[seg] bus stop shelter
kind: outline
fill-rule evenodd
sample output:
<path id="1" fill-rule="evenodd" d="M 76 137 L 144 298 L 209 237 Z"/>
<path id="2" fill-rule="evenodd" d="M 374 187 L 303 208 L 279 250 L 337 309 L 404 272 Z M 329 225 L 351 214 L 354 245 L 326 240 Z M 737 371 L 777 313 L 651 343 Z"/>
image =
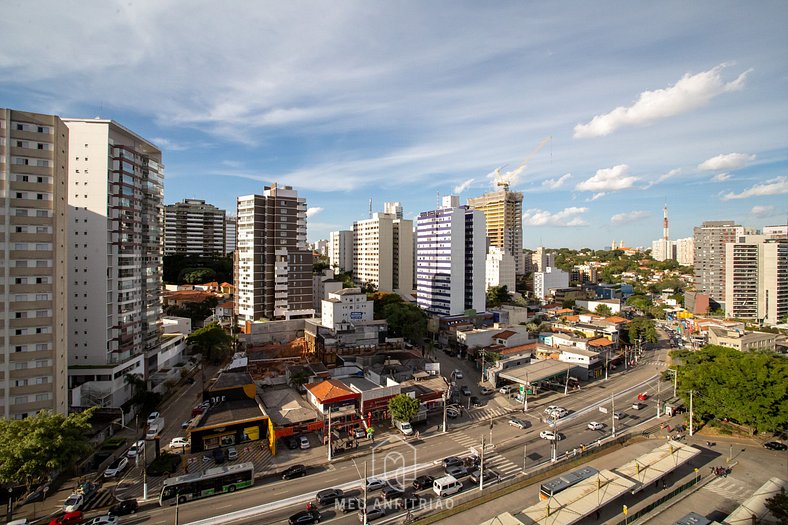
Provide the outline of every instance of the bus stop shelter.
<path id="1" fill-rule="evenodd" d="M 529 385 L 557 377 L 568 377 L 568 371 L 576 367 L 577 365 L 552 359 L 544 359 L 535 361 L 527 364 L 502 370 L 498 375 L 500 378 L 515 382 L 524 385 Z"/>
<path id="2" fill-rule="evenodd" d="M 616 499 L 633 488 L 637 483 L 609 470 L 602 470 L 595 476 L 585 480 L 559 493 L 548 500 L 542 501 L 525 509 L 515 516 L 525 525 L 570 525 L 575 523 Z"/>
<path id="3" fill-rule="evenodd" d="M 618 474 L 634 482 L 633 494 L 647 487 L 652 483 L 656 482 L 672 471 L 685 464 L 700 453 L 700 449 L 675 441 L 671 440 L 644 455 L 612 470 Z"/>

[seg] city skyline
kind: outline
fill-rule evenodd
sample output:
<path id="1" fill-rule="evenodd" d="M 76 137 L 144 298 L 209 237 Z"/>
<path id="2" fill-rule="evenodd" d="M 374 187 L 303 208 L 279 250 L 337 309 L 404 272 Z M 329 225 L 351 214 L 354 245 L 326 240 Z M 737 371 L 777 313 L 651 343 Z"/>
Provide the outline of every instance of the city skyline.
<path id="1" fill-rule="evenodd" d="M 665 2 L 655 6 L 569 3 L 554 5 L 503 3 L 488 8 L 469 3 L 373 5 L 350 2 L 328 6 L 312 3 L 190 8 L 188 17 L 171 16 L 187 6 L 178 2 L 137 2 L 132 5 L 42 3 L 13 6 L 0 23 L 0 96 L 5 107 L 75 118 L 108 117 L 152 140 L 163 151 L 165 204 L 196 197 L 234 214 L 237 196 L 261 193 L 270 184 L 292 185 L 309 204 L 308 239 L 312 243 L 367 217 L 370 197 L 374 212 L 382 211 L 384 202 L 401 202 L 407 220 L 436 207 L 437 197 L 458 192 L 462 204 L 494 189 L 489 173 L 513 171 L 542 144 L 510 186 L 524 194 L 524 247 L 608 248 L 613 240 L 646 247 L 662 236 L 661 212 L 668 202 L 671 239 L 688 237 L 703 220 L 728 220 L 754 228 L 786 223 L 788 184 L 785 150 L 788 109 L 784 103 L 788 6 L 778 1 L 758 4 Z"/>

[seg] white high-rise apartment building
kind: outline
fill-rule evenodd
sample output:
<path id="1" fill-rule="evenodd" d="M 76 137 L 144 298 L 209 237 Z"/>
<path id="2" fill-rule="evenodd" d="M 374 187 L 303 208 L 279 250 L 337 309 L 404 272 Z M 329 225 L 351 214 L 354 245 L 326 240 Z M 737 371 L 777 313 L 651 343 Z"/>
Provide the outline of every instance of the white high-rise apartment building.
<path id="1" fill-rule="evenodd" d="M 471 309 L 481 312 L 485 310 L 485 279 L 486 233 L 485 216 L 482 211 L 471 209 L 467 206 L 459 206 L 459 199 L 456 195 L 443 198 L 443 206 L 436 210 L 421 212 L 417 220 L 416 284 L 418 305 L 426 311 L 440 316 L 457 315 Z"/>
<path id="2" fill-rule="evenodd" d="M 515 260 L 513 256 L 504 252 L 501 248 L 491 246 L 486 257 L 486 289 L 488 290 L 492 287 L 499 287 L 506 286 L 509 292 L 515 292 L 516 279 L 515 274 Z"/>
<path id="3" fill-rule="evenodd" d="M 69 377 L 73 404 L 111 406 L 119 406 L 132 395 L 124 375 L 136 374 L 147 379 L 150 373 L 179 359 L 179 355 L 162 355 L 160 338 L 162 309 L 160 299 L 162 276 L 163 236 L 163 168 L 161 151 L 152 143 L 113 121 L 101 119 L 63 119 L 69 130 L 68 233 L 69 327 Z"/>
<path id="4" fill-rule="evenodd" d="M 676 242 L 674 241 L 663 239 L 652 241 L 652 248 L 651 255 L 654 260 L 659 261 L 672 260 L 676 259 Z"/>
<path id="5" fill-rule="evenodd" d="M 399 291 L 410 293 L 413 288 L 412 276 L 413 272 L 412 233 L 413 221 L 397 218 L 397 206 L 401 216 L 401 207 L 396 203 L 386 203 L 387 208 L 394 213 L 374 213 L 373 218 L 354 222 L 353 227 L 353 279 L 360 287 L 368 283 L 381 292 L 390 292 Z"/>
<path id="6" fill-rule="evenodd" d="M 686 238 L 678 239 L 675 241 L 676 245 L 676 260 L 680 265 L 689 266 L 693 265 L 694 261 L 694 241 L 693 237 L 688 237 Z"/>
<path id="7" fill-rule="evenodd" d="M 693 236 L 694 248 L 694 267 L 696 292 L 708 294 L 711 299 L 721 304 L 725 304 L 725 260 L 726 252 L 725 243 L 733 242 L 745 233 L 745 229 L 731 221 L 704 221 L 700 227 L 695 227 Z"/>
<path id="8" fill-rule="evenodd" d="M 178 254 L 201 255 L 225 255 L 226 240 L 225 235 L 225 227 L 226 211 L 219 209 L 203 200 L 193 199 L 185 199 L 181 202 L 165 206 L 165 255 Z"/>
<path id="9" fill-rule="evenodd" d="M 314 313 L 312 286 L 313 256 L 307 245 L 306 215 L 307 203 L 291 186 L 278 186 L 274 184 L 264 188 L 263 194 L 242 196 L 237 198 L 238 237 L 234 271 L 236 288 L 235 311 L 239 324 L 264 319 L 287 319 L 313 317 Z"/>
<path id="10" fill-rule="evenodd" d="M 769 325 L 779 324 L 788 316 L 788 239 L 771 238 L 766 235 L 744 235 L 725 245 L 726 255 L 725 259 L 726 315 L 736 318 L 752 320 Z"/>
<path id="11" fill-rule="evenodd" d="M 236 251 L 237 227 L 237 218 L 233 216 L 227 216 L 225 223 L 225 255 L 228 255 Z"/>
<path id="12" fill-rule="evenodd" d="M 532 262 L 531 266 L 535 272 L 538 271 L 545 271 L 546 268 L 555 266 L 555 254 L 551 252 L 547 252 L 543 246 L 539 246 L 531 256 Z"/>
<path id="13" fill-rule="evenodd" d="M 20 419 L 46 409 L 65 415 L 68 411 L 67 364 L 69 338 L 68 329 L 68 296 L 70 292 L 66 271 L 69 252 L 66 240 L 68 176 L 68 129 L 57 116 L 39 114 L 0 108 L 0 199 L 3 208 L 0 250 L 0 266 L 2 295 L 0 313 L 0 360 L 0 417 Z"/>
<path id="14" fill-rule="evenodd" d="M 547 267 L 542 271 L 534 272 L 533 279 L 534 295 L 543 302 L 550 293 L 551 290 L 569 287 L 569 273 L 557 268 Z"/>
<path id="15" fill-rule="evenodd" d="M 342 230 L 330 232 L 329 245 L 329 254 L 330 264 L 333 269 L 338 272 L 345 272 L 352 271 L 353 267 L 353 231 L 349 230 Z"/>

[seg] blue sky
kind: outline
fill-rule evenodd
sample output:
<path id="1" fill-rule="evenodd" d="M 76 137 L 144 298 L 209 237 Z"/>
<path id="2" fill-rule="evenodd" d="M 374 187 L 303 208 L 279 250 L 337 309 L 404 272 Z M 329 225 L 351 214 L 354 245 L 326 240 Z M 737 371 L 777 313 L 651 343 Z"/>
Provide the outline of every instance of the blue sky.
<path id="1" fill-rule="evenodd" d="M 788 8 L 787 2 L 426 2 L 338 1 L 334 2 L 62 1 L 6 2 L 0 22 L 0 106 L 65 116 L 113 118 L 164 149 L 166 203 L 196 197 L 233 211 L 236 196 L 262 192 L 264 184 L 292 184 L 309 202 L 308 238 L 312 242 L 367 216 L 369 198 L 378 211 L 386 200 L 402 202 L 407 218 L 434 207 L 438 196 L 460 191 L 461 201 L 493 189 L 489 173 L 514 171 L 546 137 L 552 137 L 512 182 L 512 188 L 525 193 L 524 246 L 606 247 L 614 239 L 630 246 L 647 245 L 661 236 L 662 205 L 669 205 L 672 238 L 686 237 L 703 220 L 732 219 L 750 227 L 785 223 L 788 210 Z"/>

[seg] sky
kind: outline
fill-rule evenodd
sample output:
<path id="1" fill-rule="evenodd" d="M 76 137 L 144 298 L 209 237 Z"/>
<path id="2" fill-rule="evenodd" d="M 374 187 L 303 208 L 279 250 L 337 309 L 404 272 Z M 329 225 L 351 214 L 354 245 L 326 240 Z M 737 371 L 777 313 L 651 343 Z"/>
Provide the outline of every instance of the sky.
<path id="1" fill-rule="evenodd" d="M 6 0 L 0 22 L 0 107 L 72 117 L 109 117 L 155 143 L 164 152 L 166 204 L 194 197 L 234 212 L 238 195 L 260 194 L 272 182 L 293 186 L 308 202 L 308 240 L 328 239 L 329 231 L 352 228 L 353 221 L 367 218 L 371 198 L 373 211 L 382 211 L 384 202 L 400 201 L 407 219 L 436 207 L 440 195 L 459 194 L 462 201 L 495 189 L 495 173 L 508 179 L 512 190 L 524 192 L 524 247 L 606 248 L 613 241 L 647 247 L 662 235 L 662 208 L 668 204 L 671 239 L 686 237 L 703 221 L 729 219 L 750 227 L 787 223 L 788 211 L 788 1 L 697 2 L 371 1 L 304 2 L 43 0 L 34 2 Z"/>

